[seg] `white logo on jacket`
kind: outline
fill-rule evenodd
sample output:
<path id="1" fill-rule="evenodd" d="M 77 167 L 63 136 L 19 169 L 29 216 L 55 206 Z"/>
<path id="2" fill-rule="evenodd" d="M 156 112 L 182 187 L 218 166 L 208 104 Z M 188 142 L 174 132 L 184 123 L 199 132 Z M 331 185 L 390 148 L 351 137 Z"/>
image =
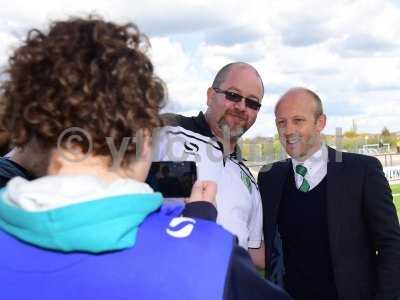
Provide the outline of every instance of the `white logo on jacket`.
<path id="1" fill-rule="evenodd" d="M 170 223 L 169 224 L 169 228 L 166 229 L 166 233 L 171 236 L 177 238 L 185 238 L 189 236 L 192 232 L 194 227 L 194 225 L 196 222 L 194 219 L 185 217 L 178 217 L 173 219 L 172 219 Z M 182 223 L 187 223 L 186 225 L 178 230 L 173 230 Z"/>

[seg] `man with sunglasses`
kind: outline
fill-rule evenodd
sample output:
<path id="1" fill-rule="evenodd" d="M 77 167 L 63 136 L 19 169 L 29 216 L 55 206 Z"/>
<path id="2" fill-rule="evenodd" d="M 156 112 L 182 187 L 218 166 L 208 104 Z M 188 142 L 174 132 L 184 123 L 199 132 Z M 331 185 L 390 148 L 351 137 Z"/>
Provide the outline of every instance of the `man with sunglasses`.
<path id="1" fill-rule="evenodd" d="M 157 152 L 153 160 L 196 161 L 198 172 L 198 178 L 202 180 L 214 180 L 219 185 L 216 200 L 218 214 L 217 222 L 238 237 L 239 245 L 248 250 L 256 266 L 263 267 L 264 263 L 262 231 L 262 210 L 259 192 L 256 181 L 248 169 L 243 163 L 237 141 L 254 123 L 261 105 L 264 89 L 261 77 L 251 65 L 241 62 L 234 62 L 223 67 L 217 74 L 211 86 L 207 91 L 207 109 L 205 113 L 201 112 L 197 116 L 189 117 L 173 114 L 164 115 L 166 126 L 160 130 L 158 139 Z M 212 209 L 203 205 L 203 209 Z"/>

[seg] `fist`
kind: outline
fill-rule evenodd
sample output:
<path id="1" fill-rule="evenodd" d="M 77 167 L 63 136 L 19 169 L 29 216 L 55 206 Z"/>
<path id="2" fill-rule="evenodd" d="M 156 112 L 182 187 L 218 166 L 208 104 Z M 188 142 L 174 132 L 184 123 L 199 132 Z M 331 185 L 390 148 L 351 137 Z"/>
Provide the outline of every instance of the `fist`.
<path id="1" fill-rule="evenodd" d="M 215 205 L 215 201 L 217 190 L 217 185 L 215 182 L 211 181 L 196 181 L 192 188 L 191 194 L 190 198 L 187 199 L 186 203 L 201 201 L 205 201 L 210 202 Z"/>

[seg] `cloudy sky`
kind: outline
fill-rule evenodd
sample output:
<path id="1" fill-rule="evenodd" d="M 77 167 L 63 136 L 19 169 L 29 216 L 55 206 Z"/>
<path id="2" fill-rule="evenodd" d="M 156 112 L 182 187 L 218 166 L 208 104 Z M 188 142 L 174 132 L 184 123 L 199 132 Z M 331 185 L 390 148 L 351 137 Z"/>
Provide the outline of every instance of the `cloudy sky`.
<path id="1" fill-rule="evenodd" d="M 333 133 L 338 126 L 348 131 L 354 119 L 359 132 L 380 132 L 385 125 L 392 131 L 400 131 L 400 0 L 337 0 L 333 1 L 311 0 L 294 1 L 290 0 L 241 1 L 181 0 L 112 0 L 24 1 L 16 0 L 10 1 L 0 0 L 0 65 L 5 66 L 9 54 L 31 27 L 45 28 L 48 21 L 73 15 L 83 16 L 94 12 L 107 19 L 124 22 L 133 20 L 149 36 L 152 44 L 151 55 L 157 72 L 167 84 L 169 91 L 169 103 L 165 110 L 191 115 L 206 108 L 206 89 L 211 83 L 216 72 L 224 65 L 233 61 L 244 61 L 252 64 L 259 70 L 265 85 L 265 96 L 256 123 L 245 136 L 272 136 L 276 132 L 272 111 L 277 100 L 284 91 L 293 86 L 305 86 L 316 91 L 322 98 L 328 118 L 326 133 Z"/>

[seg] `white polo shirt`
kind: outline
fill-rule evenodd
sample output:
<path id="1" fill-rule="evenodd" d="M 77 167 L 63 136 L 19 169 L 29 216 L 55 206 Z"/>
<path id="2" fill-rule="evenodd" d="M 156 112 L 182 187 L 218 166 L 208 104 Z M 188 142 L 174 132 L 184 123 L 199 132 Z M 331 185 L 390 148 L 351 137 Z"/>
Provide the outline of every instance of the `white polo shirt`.
<path id="1" fill-rule="evenodd" d="M 196 161 L 198 173 L 198 179 L 215 181 L 218 186 L 216 201 L 218 214 L 217 223 L 238 237 L 239 245 L 246 249 L 251 248 L 259 248 L 262 240 L 262 208 L 260 196 L 256 181 L 246 166 L 234 154 L 224 157 L 222 144 L 218 142 L 212 134 L 202 112 L 196 117 L 185 117 L 178 115 L 168 115 L 167 120 L 168 126 L 163 127 L 158 133 L 155 143 L 153 161 Z"/>

